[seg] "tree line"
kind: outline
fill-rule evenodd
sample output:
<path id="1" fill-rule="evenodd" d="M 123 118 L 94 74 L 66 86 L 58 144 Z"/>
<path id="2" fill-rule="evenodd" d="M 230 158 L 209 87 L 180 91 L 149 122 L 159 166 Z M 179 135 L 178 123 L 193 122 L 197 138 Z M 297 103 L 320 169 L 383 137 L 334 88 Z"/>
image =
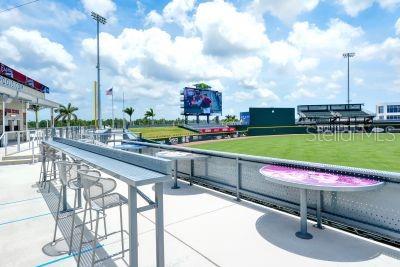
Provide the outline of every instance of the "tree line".
<path id="1" fill-rule="evenodd" d="M 185 123 L 183 119 L 179 118 L 170 120 L 161 118 L 162 119 L 153 119 L 156 115 L 153 108 L 149 108 L 144 114 L 143 118 L 139 118 L 132 120 L 135 110 L 133 107 L 127 107 L 122 111 L 129 116 L 129 121 L 126 121 L 126 127 L 144 126 L 153 125 L 155 126 L 160 125 L 181 125 Z M 75 113 L 80 108 L 72 106 L 70 102 L 66 106 L 62 105 L 56 110 L 55 125 L 56 127 L 75 126 L 87 126 L 87 127 L 95 125 L 95 120 L 87 120 L 79 119 Z M 28 121 L 28 128 L 43 128 L 51 126 L 51 120 L 38 120 L 38 114 L 40 107 L 36 105 L 32 105 L 30 109 L 35 112 L 35 121 Z M 222 121 L 227 123 L 232 122 L 238 121 L 235 115 L 226 115 Z M 115 118 L 114 122 L 115 128 L 122 128 L 124 125 L 124 120 L 121 118 Z M 105 126 L 112 126 L 112 119 L 105 119 L 101 122 Z"/>

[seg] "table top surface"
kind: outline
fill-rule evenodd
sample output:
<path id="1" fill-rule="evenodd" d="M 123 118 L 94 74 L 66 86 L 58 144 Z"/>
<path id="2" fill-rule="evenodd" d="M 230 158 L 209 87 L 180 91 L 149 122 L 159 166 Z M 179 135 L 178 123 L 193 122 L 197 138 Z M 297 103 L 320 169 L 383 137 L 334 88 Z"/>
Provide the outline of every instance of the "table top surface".
<path id="1" fill-rule="evenodd" d="M 156 156 L 162 158 L 177 160 L 186 160 L 199 158 L 203 158 L 204 156 L 191 153 L 187 152 L 176 151 L 164 150 L 166 151 L 161 151 L 156 153 Z"/>
<path id="2" fill-rule="evenodd" d="M 133 144 L 124 144 L 120 145 L 116 145 L 115 148 L 125 150 L 139 150 L 145 148 L 145 146 Z"/>
<path id="3" fill-rule="evenodd" d="M 381 186 L 385 183 L 383 182 L 367 178 L 359 177 L 354 176 L 310 170 L 274 165 L 267 165 L 260 168 L 260 173 L 265 176 L 267 180 L 273 182 L 293 187 L 304 189 L 330 191 L 359 191 L 372 190 Z"/>
<path id="4" fill-rule="evenodd" d="M 108 174 L 115 178 L 119 179 L 131 185 L 136 186 L 151 184 L 158 182 L 162 182 L 170 180 L 170 176 L 128 163 L 91 152 L 85 150 L 61 143 L 53 141 L 45 141 L 44 143 L 74 158 L 80 159 L 83 162 Z"/>

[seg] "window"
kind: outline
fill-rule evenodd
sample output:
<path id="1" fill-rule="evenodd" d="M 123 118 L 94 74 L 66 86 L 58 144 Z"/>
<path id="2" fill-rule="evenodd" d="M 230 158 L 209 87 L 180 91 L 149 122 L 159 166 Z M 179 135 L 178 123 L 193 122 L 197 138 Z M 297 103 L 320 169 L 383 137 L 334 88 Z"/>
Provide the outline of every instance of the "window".
<path id="1" fill-rule="evenodd" d="M 387 120 L 400 120 L 400 115 L 388 115 L 387 118 Z"/>
<path id="2" fill-rule="evenodd" d="M 400 113 L 400 105 L 387 105 L 387 113 Z"/>
<path id="3" fill-rule="evenodd" d="M 384 106 L 378 106 L 378 113 L 380 114 L 384 113 Z"/>
<path id="4" fill-rule="evenodd" d="M 379 120 L 384 120 L 384 116 L 379 116 Z"/>

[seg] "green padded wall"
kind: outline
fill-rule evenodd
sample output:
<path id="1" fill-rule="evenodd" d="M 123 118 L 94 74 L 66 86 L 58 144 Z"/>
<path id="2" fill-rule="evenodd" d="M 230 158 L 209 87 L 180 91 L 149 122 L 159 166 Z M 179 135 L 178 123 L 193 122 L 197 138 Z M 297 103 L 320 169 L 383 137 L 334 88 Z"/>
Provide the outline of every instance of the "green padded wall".
<path id="1" fill-rule="evenodd" d="M 250 127 L 281 126 L 290 126 L 295 125 L 295 108 L 249 108 L 250 116 Z"/>
<path id="2" fill-rule="evenodd" d="M 316 131 L 314 127 L 300 126 L 279 126 L 277 127 L 249 127 L 248 130 L 248 135 L 252 136 L 269 135 L 279 135 L 298 134 L 304 134 L 315 133 Z"/>

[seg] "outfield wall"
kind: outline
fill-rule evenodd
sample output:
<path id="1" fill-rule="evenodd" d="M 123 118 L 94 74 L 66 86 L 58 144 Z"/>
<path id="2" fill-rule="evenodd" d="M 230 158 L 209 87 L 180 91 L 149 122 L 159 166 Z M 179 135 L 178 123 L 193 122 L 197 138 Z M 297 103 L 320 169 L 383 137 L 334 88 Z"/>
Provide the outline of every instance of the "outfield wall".
<path id="1" fill-rule="evenodd" d="M 315 133 L 316 131 L 315 127 L 307 126 L 277 126 L 273 127 L 248 127 L 248 135 L 251 136 L 273 135 L 279 135 L 296 134 L 300 134 Z"/>
<path id="2" fill-rule="evenodd" d="M 149 142 L 155 142 L 163 144 L 171 145 L 187 143 L 202 141 L 217 140 L 228 139 L 240 137 L 245 136 L 245 132 L 236 132 L 234 133 L 220 133 L 200 134 L 196 134 L 184 136 L 175 136 L 159 138 L 154 138 Z M 145 141 L 146 139 L 141 138 Z"/>

